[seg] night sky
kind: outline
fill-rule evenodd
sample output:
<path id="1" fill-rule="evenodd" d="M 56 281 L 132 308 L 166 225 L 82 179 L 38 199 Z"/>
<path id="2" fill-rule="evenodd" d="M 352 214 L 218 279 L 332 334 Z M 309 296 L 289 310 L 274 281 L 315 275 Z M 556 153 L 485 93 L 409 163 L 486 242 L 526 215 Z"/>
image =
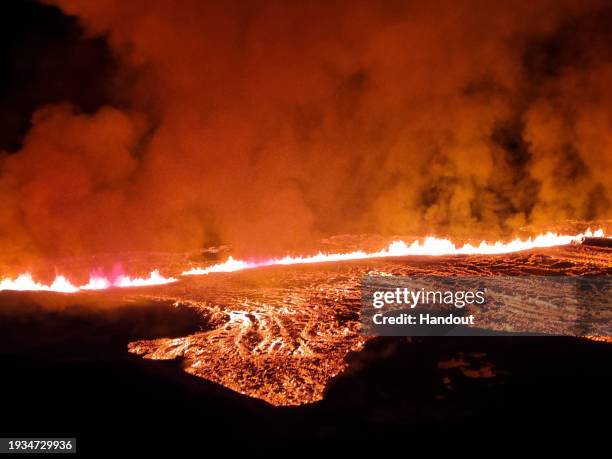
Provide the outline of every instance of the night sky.
<path id="1" fill-rule="evenodd" d="M 103 37 L 85 37 L 83 29 L 78 24 L 75 18 L 64 15 L 58 7 L 45 6 L 31 0 L 7 0 L 2 4 L 3 12 L 0 18 L 0 149 L 10 152 L 18 151 L 29 127 L 32 113 L 42 105 L 67 101 L 73 104 L 86 113 L 92 113 L 112 99 L 109 83 L 117 68 L 112 53 Z"/>

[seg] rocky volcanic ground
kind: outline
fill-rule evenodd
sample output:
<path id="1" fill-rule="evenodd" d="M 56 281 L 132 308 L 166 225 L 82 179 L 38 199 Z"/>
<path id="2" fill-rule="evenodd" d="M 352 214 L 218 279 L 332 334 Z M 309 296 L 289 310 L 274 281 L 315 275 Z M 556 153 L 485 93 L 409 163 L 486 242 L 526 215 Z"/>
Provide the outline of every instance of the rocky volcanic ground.
<path id="1" fill-rule="evenodd" d="M 609 398 L 611 345 L 605 341 L 572 337 L 430 337 L 364 338 L 359 334 L 360 278 L 367 274 L 422 275 L 525 275 L 608 276 L 612 273 L 612 248 L 596 243 L 493 256 L 413 257 L 258 269 L 242 272 L 183 278 L 177 283 L 161 287 L 72 294 L 0 292 L 0 361 L 4 398 L 1 428 L 6 435 L 79 436 L 81 449 L 114 452 L 113 441 L 100 444 L 100 435 L 129 437 L 130 448 L 157 450 L 162 444 L 173 450 L 188 438 L 223 448 L 237 441 L 249 448 L 266 438 L 296 443 L 326 441 L 358 446 L 361 438 L 385 441 L 442 432 L 506 432 L 519 426 L 536 432 L 544 425 L 572 434 L 581 426 L 592 434 L 603 425 L 597 420 Z M 517 320 L 516 324 L 533 330 L 553 317 L 543 310 L 531 315 L 528 323 L 519 320 L 526 311 L 510 309 L 504 320 Z M 170 258 L 162 270 L 180 269 L 184 263 Z"/>
<path id="2" fill-rule="evenodd" d="M 542 250 L 492 256 L 413 257 L 309 265 L 265 268 L 226 274 L 215 274 L 190 278 L 148 295 L 151 300 L 166 302 L 180 308 L 188 308 L 197 312 L 200 330 L 188 336 L 135 341 L 129 344 L 129 351 L 146 358 L 159 360 L 182 359 L 184 369 L 191 374 L 221 384 L 238 392 L 264 400 L 275 405 L 291 405 L 313 402 L 322 398 L 329 381 L 345 369 L 347 353 L 360 350 L 366 340 L 359 332 L 359 314 L 361 302 L 360 280 L 367 275 L 424 276 L 429 275 L 458 276 L 522 276 L 526 275 L 603 276 L 612 274 L 612 252 L 609 248 L 584 245 L 573 245 Z M 571 314 L 561 313 L 554 307 L 538 306 L 538 310 L 530 310 L 519 303 L 501 309 L 486 326 L 490 329 L 511 323 L 513 331 L 546 332 L 571 335 L 574 331 Z M 608 301 L 608 308 L 599 312 L 600 333 L 608 334 L 612 320 L 612 310 L 608 296 L 596 301 Z"/>

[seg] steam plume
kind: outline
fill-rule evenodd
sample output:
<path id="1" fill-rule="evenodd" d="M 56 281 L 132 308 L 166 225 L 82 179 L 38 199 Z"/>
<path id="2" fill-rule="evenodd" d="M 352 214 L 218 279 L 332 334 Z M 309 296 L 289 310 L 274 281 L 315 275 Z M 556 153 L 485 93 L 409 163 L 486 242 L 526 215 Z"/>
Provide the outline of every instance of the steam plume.
<path id="1" fill-rule="evenodd" d="M 506 236 L 525 224 L 543 225 L 568 218 L 587 219 L 610 217 L 612 190 L 612 119 L 612 35 L 607 25 L 612 18 L 612 7 L 607 2 L 546 0 L 493 2 L 473 0 L 426 2 L 394 1 L 269 1 L 131 0 L 55 0 L 66 13 L 77 16 L 89 34 L 106 36 L 121 65 L 120 77 L 112 83 L 123 100 L 88 116 L 67 105 L 44 106 L 34 114 L 32 127 L 20 151 L 1 158 L 0 188 L 4 204 L 0 213 L 0 245 L 16 257 L 79 254 L 124 249 L 187 250 L 222 241 L 250 254 L 275 252 L 305 246 L 322 235 L 352 232 L 470 235 L 474 233 Z"/>

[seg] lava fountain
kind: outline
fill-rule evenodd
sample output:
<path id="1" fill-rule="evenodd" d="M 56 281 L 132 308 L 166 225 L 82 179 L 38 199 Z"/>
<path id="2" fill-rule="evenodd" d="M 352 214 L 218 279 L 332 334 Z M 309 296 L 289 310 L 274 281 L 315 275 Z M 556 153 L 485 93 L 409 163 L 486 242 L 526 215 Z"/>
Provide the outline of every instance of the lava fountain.
<path id="1" fill-rule="evenodd" d="M 558 246 L 581 242 L 586 237 L 605 237 L 604 231 L 600 229 L 593 231 L 589 229 L 583 233 L 572 235 L 564 235 L 550 232 L 524 240 L 518 238 L 512 241 L 488 243 L 484 241 L 477 245 L 466 244 L 459 246 L 448 239 L 426 237 L 422 242 L 417 240 L 410 244 L 400 240 L 390 243 L 388 247 L 376 252 L 368 252 L 360 250 L 346 253 L 319 253 L 308 256 L 289 256 L 259 260 L 237 260 L 230 256 L 225 262 L 205 267 L 196 267 L 182 272 L 182 276 L 205 275 L 215 273 L 228 273 L 261 267 L 294 265 L 394 257 L 415 256 L 466 255 L 489 255 L 504 254 L 532 249 Z M 164 276 L 156 269 L 149 273 L 149 277 L 131 277 L 123 274 L 112 278 L 95 272 L 91 274 L 87 283 L 79 286 L 75 285 L 65 275 L 57 275 L 49 285 L 35 281 L 29 272 L 23 273 L 15 278 L 5 278 L 0 281 L 0 290 L 31 291 L 50 291 L 62 293 L 72 293 L 83 291 L 162 285 L 177 282 L 177 278 Z"/>
<path id="2" fill-rule="evenodd" d="M 204 268 L 194 268 L 183 272 L 182 275 L 202 275 L 214 273 L 226 273 L 267 266 L 305 264 L 346 261 L 365 259 L 411 256 L 472 255 L 486 255 L 503 254 L 537 248 L 544 248 L 564 245 L 580 242 L 586 237 L 606 237 L 602 229 L 593 231 L 589 229 L 583 233 L 575 235 L 560 235 L 556 233 L 550 232 L 525 240 L 517 239 L 506 243 L 499 241 L 492 243 L 482 242 L 478 245 L 465 244 L 459 247 L 450 240 L 433 237 L 426 237 L 422 243 L 418 240 L 409 245 L 402 241 L 394 241 L 386 248 L 376 252 L 355 251 L 348 253 L 338 253 L 326 254 L 321 252 L 312 256 L 288 256 L 281 258 L 274 258 L 257 261 L 251 261 L 237 260 L 230 256 L 225 262 Z"/>
<path id="3" fill-rule="evenodd" d="M 34 280 L 30 272 L 21 274 L 14 279 L 9 278 L 5 278 L 0 281 L 0 291 L 6 290 L 19 291 L 49 291 L 61 293 L 73 293 L 85 290 L 102 290 L 113 288 L 139 287 L 168 284 L 177 281 L 172 277 L 165 277 L 160 274 L 158 270 L 152 270 L 148 277 L 131 277 L 126 275 L 122 275 L 112 278 L 97 274 L 91 274 L 89 280 L 86 284 L 80 286 L 76 286 L 63 275 L 57 275 L 51 284 L 43 284 Z"/>

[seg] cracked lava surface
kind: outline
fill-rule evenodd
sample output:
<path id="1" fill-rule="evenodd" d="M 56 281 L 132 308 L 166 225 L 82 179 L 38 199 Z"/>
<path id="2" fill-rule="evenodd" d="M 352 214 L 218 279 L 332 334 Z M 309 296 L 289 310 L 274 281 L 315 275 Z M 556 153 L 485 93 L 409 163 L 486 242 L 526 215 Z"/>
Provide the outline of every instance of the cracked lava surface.
<path id="1" fill-rule="evenodd" d="M 177 307 L 194 309 L 201 319 L 200 331 L 183 337 L 134 341 L 128 345 L 128 351 L 146 358 L 160 360 L 181 359 L 185 372 L 217 383 L 243 394 L 264 400 L 274 405 L 296 405 L 314 402 L 321 399 L 329 382 L 346 368 L 346 357 L 350 352 L 359 350 L 368 338 L 359 334 L 359 313 L 361 302 L 360 281 L 363 276 L 386 274 L 401 276 L 435 275 L 452 276 L 505 276 L 528 275 L 599 276 L 612 274 L 612 252 L 611 248 L 582 245 L 571 245 L 502 255 L 487 255 L 421 256 L 296 266 L 279 266 L 192 278 L 141 293 L 151 300 L 167 302 Z M 571 333 L 571 325 L 558 320 L 558 311 L 544 309 L 530 315 L 520 308 L 504 308 L 504 321 L 513 323 L 523 331 L 548 330 L 552 317 L 559 333 Z M 603 321 L 609 323 L 612 317 L 605 316 Z M 605 340 L 609 338 L 599 336 L 594 339 Z"/>

